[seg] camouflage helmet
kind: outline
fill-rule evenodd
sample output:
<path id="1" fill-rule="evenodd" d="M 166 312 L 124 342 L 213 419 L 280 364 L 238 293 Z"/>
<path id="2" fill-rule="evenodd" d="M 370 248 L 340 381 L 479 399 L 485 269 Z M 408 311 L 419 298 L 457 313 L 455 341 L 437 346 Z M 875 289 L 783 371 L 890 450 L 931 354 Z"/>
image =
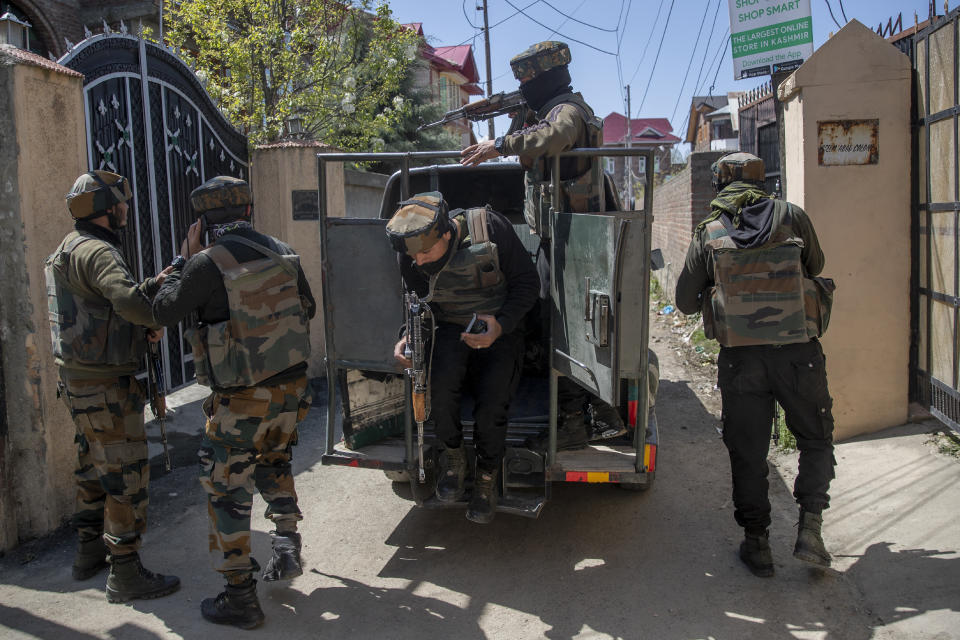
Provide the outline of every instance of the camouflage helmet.
<path id="1" fill-rule="evenodd" d="M 250 188 L 246 181 L 229 176 L 217 176 L 207 181 L 192 191 L 190 195 L 190 202 L 195 212 L 200 213 L 212 210 L 243 206 L 253 203 Z"/>
<path id="2" fill-rule="evenodd" d="M 69 212 L 76 219 L 83 219 L 97 217 L 105 214 L 107 209 L 119 203 L 126 202 L 132 198 L 132 191 L 128 180 L 122 176 L 111 172 L 99 170 L 92 170 L 78 177 L 70 191 L 65 197 Z"/>
<path id="3" fill-rule="evenodd" d="M 712 164 L 713 184 L 719 189 L 735 181 L 744 181 L 762 185 L 765 180 L 765 166 L 763 160 L 752 154 L 745 152 L 735 152 L 722 157 Z"/>
<path id="4" fill-rule="evenodd" d="M 510 65 L 516 79 L 523 83 L 552 68 L 569 64 L 571 60 L 570 50 L 567 44 L 559 41 L 545 41 L 533 45 L 524 51 L 511 58 Z"/>
<path id="5" fill-rule="evenodd" d="M 386 226 L 386 232 L 395 251 L 406 253 L 411 256 L 427 251 L 433 247 L 449 229 L 448 206 L 440 192 L 428 192 L 418 194 L 407 200 L 400 202 L 400 206 Z"/>

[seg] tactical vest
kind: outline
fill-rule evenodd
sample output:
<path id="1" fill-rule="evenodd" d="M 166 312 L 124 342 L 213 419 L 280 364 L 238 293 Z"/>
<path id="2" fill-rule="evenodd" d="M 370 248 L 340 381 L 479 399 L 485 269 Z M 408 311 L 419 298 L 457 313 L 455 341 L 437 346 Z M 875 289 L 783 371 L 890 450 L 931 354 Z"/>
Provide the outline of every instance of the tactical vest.
<path id="1" fill-rule="evenodd" d="M 298 255 L 280 255 L 257 243 L 235 235 L 220 240 L 249 246 L 264 255 L 263 259 L 239 263 L 225 246 L 219 243 L 203 251 L 217 267 L 221 273 L 227 294 L 230 316 L 228 320 L 205 325 L 186 331 L 186 336 L 192 346 L 197 380 L 201 384 L 215 388 L 252 387 L 306 359 L 311 355 L 308 317 L 298 291 L 299 259 Z"/>
<path id="2" fill-rule="evenodd" d="M 777 345 L 806 342 L 823 334 L 827 328 L 832 303 L 833 281 L 826 278 L 810 278 L 805 276 L 801 255 L 805 242 L 792 231 L 790 205 L 782 201 L 775 201 L 774 219 L 781 221 L 764 245 L 751 249 L 738 249 L 720 219 L 707 222 L 704 229 L 706 250 L 712 253 L 714 284 L 702 297 L 702 312 L 706 337 L 715 339 L 723 346 Z"/>
<path id="3" fill-rule="evenodd" d="M 579 213 L 600 212 L 605 210 L 602 167 L 599 158 L 585 159 L 561 159 L 561 177 L 574 173 L 573 177 L 561 180 L 560 185 L 562 201 L 560 205 L 562 211 Z M 553 160 L 549 157 L 543 157 L 536 160 L 531 168 L 525 172 L 525 192 L 524 213 L 526 221 L 534 232 L 542 236 L 545 229 L 552 200 L 550 174 Z M 585 123 L 584 132 L 573 148 L 598 147 L 603 145 L 602 120 L 594 115 L 592 110 L 577 92 L 558 96 L 549 101 L 536 115 L 539 120 L 544 119 L 553 108 L 564 102 L 574 105 Z"/>
<path id="4" fill-rule="evenodd" d="M 146 351 L 145 330 L 119 316 L 107 299 L 82 291 L 69 281 L 70 255 L 78 246 L 88 241 L 98 242 L 108 247 L 120 264 L 126 264 L 117 249 L 91 235 L 75 231 L 67 235 L 56 251 L 47 258 L 44 269 L 48 299 L 48 308 L 54 357 L 63 367 L 100 365 L 107 366 L 137 365 Z"/>
<path id="5" fill-rule="evenodd" d="M 457 246 L 441 271 L 430 278 L 430 292 L 427 299 L 431 304 L 437 320 L 466 326 L 474 313 L 494 315 L 500 310 L 507 297 L 507 286 L 506 279 L 500 268 L 497 245 L 489 239 L 487 221 L 489 213 L 486 207 L 468 209 L 452 218 L 459 223 Z"/>

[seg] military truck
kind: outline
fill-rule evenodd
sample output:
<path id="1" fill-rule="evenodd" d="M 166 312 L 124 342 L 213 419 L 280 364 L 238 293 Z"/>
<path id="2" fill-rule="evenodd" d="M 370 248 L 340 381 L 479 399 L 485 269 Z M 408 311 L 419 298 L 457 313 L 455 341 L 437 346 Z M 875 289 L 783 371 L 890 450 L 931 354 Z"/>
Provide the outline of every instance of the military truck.
<path id="1" fill-rule="evenodd" d="M 648 349 L 649 288 L 651 264 L 652 172 L 647 171 L 642 209 L 579 214 L 563 212 L 555 205 L 541 227 L 549 230 L 552 250 L 550 299 L 541 301 L 541 307 L 552 306 L 544 336 L 527 340 L 529 361 L 512 405 L 496 510 L 537 518 L 557 482 L 607 483 L 642 492 L 653 485 L 657 464 L 658 428 L 650 392 L 655 393 L 658 373 L 655 358 Z M 385 225 L 403 199 L 424 191 L 441 191 L 452 209 L 489 205 L 507 217 L 533 258 L 541 240 L 531 232 L 523 216 L 523 170 L 517 162 L 489 162 L 473 167 L 442 163 L 412 168 L 410 164 L 459 159 L 459 151 L 399 153 L 318 153 L 320 228 L 323 262 L 323 301 L 328 389 L 328 429 L 323 464 L 383 470 L 392 481 L 409 485 L 409 491 L 398 491 L 426 508 L 448 508 L 434 496 L 441 451 L 427 421 L 421 445 L 413 419 L 410 379 L 392 355 L 405 315 L 403 290 L 396 255 L 386 238 Z M 590 443 L 584 450 L 556 450 L 557 380 L 562 374 L 619 409 L 630 431 L 622 437 Z M 330 217 L 326 205 L 327 164 L 333 162 L 397 162 L 401 168 L 388 179 L 378 213 L 370 218 Z M 554 158 L 554 175 L 558 175 L 560 157 L 633 156 L 653 167 L 652 151 L 581 149 Z M 473 465 L 471 400 L 465 398 L 463 410 L 464 442 Z M 550 432 L 547 450 L 534 450 L 526 442 L 543 431 Z M 546 312 L 543 308 L 527 317 L 534 334 Z M 607 179 L 608 201 L 620 202 Z M 553 203 L 561 202 L 559 187 L 554 186 Z M 341 418 L 343 438 L 338 439 L 337 420 Z"/>

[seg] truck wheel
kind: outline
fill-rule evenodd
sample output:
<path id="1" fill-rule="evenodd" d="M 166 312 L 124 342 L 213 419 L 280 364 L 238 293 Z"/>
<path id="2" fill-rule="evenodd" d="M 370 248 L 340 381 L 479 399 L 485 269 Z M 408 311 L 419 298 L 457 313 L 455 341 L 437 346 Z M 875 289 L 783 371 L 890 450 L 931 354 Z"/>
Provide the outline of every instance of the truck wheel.
<path id="1" fill-rule="evenodd" d="M 386 478 L 394 482 L 398 482 L 409 483 L 410 478 L 406 470 L 388 470 L 384 472 Z"/>
<path id="2" fill-rule="evenodd" d="M 648 475 L 648 481 L 642 484 L 636 483 L 618 483 L 618 486 L 622 489 L 629 491 L 640 493 L 646 492 L 653 487 L 655 477 L 652 473 Z"/>

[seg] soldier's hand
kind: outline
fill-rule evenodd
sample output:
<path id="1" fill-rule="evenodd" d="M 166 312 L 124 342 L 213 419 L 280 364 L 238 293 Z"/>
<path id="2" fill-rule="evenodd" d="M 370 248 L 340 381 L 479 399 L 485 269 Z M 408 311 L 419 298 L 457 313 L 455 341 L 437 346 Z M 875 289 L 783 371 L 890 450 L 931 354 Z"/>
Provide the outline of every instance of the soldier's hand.
<path id="1" fill-rule="evenodd" d="M 482 349 L 490 347 L 499 337 L 503 332 L 501 326 L 494 316 L 486 314 L 478 314 L 478 319 L 484 321 L 487 325 L 487 330 L 483 333 L 478 334 L 468 333 L 461 333 L 461 338 L 465 344 L 472 349 Z"/>
<path id="2" fill-rule="evenodd" d="M 180 255 L 188 258 L 198 253 L 204 249 L 201 239 L 201 222 L 198 220 L 191 225 L 188 230 L 187 236 L 184 240 L 181 246 Z"/>
<path id="3" fill-rule="evenodd" d="M 494 141 L 488 140 L 470 146 L 464 149 L 461 153 L 461 165 L 474 166 L 486 160 L 494 158 L 500 155 L 494 147 Z"/>
<path id="4" fill-rule="evenodd" d="M 412 361 L 405 356 L 404 353 L 407 341 L 405 336 L 396 343 L 394 350 L 394 358 L 405 367 L 412 367 Z"/>
<path id="5" fill-rule="evenodd" d="M 149 342 L 154 343 L 159 342 L 162 338 L 164 334 L 164 328 L 160 327 L 159 329 L 148 329 L 146 333 L 147 338 Z"/>
<path id="6" fill-rule="evenodd" d="M 173 271 L 173 266 L 168 266 L 155 276 L 155 279 L 158 286 L 162 285 L 166 278 L 168 274 Z"/>

